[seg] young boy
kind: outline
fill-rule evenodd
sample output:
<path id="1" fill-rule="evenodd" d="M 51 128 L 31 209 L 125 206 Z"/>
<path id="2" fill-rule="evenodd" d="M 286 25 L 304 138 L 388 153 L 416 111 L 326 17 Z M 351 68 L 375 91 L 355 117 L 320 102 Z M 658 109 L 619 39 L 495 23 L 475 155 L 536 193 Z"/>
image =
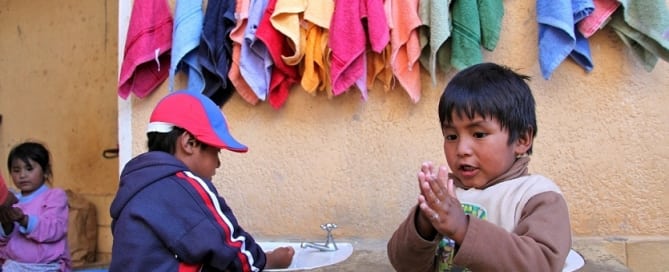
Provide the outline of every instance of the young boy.
<path id="1" fill-rule="evenodd" d="M 442 166 L 437 169 L 429 162 L 423 163 L 418 175 L 420 193 L 417 205 L 393 234 L 387 245 L 389 260 L 397 271 L 459 271 L 466 269 L 473 271 L 561 271 L 571 246 L 571 231 L 567 204 L 557 185 L 546 177 L 528 173 L 529 157 L 537 130 L 534 99 L 527 83 L 528 77 L 520 75 L 505 67 L 490 63 L 483 63 L 462 70 L 448 83 L 440 99 L 438 113 L 444 140 L 443 147 L 448 166 Z"/>
<path id="2" fill-rule="evenodd" d="M 295 250 L 291 247 L 282 247 L 266 253 L 255 242 L 252 236 L 240 227 L 231 209 L 219 195 L 211 180 L 220 164 L 219 151 L 225 149 L 236 152 L 247 152 L 247 147 L 236 141 L 229 133 L 226 122 L 219 108 L 207 97 L 199 93 L 190 91 L 178 91 L 170 94 L 161 100 L 153 110 L 147 130 L 149 151 L 139 155 L 128 162 L 121 174 L 119 189 L 111 205 L 113 243 L 110 271 L 258 271 L 268 268 L 284 268 L 290 265 Z"/>

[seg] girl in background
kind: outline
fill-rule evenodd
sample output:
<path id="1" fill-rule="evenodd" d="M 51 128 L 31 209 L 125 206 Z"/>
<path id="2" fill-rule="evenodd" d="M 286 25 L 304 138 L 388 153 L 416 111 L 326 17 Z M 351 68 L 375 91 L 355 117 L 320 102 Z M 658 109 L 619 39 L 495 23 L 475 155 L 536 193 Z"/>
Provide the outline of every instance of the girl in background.
<path id="1" fill-rule="evenodd" d="M 67 239 L 68 209 L 66 193 L 61 189 L 50 187 L 52 175 L 49 151 L 42 144 L 33 142 L 25 142 L 13 147 L 8 156 L 7 165 L 14 184 L 19 191 L 16 195 L 18 202 L 13 209 L 0 210 L 0 222 L 2 226 L 0 230 L 0 257 L 4 262 L 2 266 L 2 271 L 70 271 L 71 267 Z"/>

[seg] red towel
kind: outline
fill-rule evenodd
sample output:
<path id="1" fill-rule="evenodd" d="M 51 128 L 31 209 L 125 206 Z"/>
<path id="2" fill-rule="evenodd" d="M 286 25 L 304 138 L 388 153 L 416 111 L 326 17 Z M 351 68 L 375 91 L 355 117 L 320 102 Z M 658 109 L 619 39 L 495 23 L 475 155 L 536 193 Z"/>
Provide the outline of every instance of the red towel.
<path id="1" fill-rule="evenodd" d="M 123 60 L 119 80 L 118 95 L 125 100 L 131 92 L 140 98 L 144 98 L 157 88 L 168 76 L 170 64 L 170 51 L 172 44 L 173 19 L 168 4 L 166 0 L 143 0 L 134 2 L 128 29 Z"/>
<path id="2" fill-rule="evenodd" d="M 284 35 L 272 26 L 270 19 L 273 13 L 278 0 L 269 0 L 267 4 L 265 12 L 257 29 L 256 34 L 257 38 L 263 42 L 267 47 L 273 61 L 273 65 L 268 96 L 268 101 L 273 108 L 280 109 L 286 102 L 292 85 L 298 82 L 298 74 L 297 67 L 288 65 L 284 62 L 281 56 L 290 56 L 295 54 L 288 41 Z"/>
<path id="3" fill-rule="evenodd" d="M 594 11 L 590 15 L 579 22 L 577 27 L 579 31 L 586 38 L 588 38 L 594 34 L 598 30 L 604 27 L 610 17 L 613 13 L 620 5 L 619 1 L 613 0 L 594 0 Z"/>

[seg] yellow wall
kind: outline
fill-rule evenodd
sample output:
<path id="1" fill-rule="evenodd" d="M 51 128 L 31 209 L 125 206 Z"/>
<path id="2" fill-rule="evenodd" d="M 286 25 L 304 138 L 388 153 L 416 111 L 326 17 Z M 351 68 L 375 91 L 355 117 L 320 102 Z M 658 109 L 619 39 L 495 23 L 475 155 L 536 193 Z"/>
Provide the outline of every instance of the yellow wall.
<path id="1" fill-rule="evenodd" d="M 415 177 L 421 161 L 428 160 L 443 163 L 442 142 L 436 112 L 438 97 L 453 72 L 439 74 L 442 79 L 434 87 L 423 73 L 423 99 L 414 105 L 400 87 L 386 93 L 378 87 L 373 89 L 367 102 L 361 101 L 359 92 L 354 89 L 339 97 L 329 100 L 324 93 L 312 97 L 298 87 L 294 88 L 285 106 L 277 112 L 266 103 L 255 106 L 247 105 L 238 95 L 223 107 L 234 136 L 249 146 L 248 154 L 221 153 L 222 166 L 213 180 L 236 214 L 241 224 L 257 236 L 316 238 L 323 236 L 318 224 L 335 221 L 340 227 L 335 232 L 339 237 L 378 239 L 386 239 L 415 203 L 418 192 Z M 497 50 L 485 53 L 485 60 L 506 64 L 533 78 L 530 84 L 537 100 L 539 129 L 530 170 L 552 178 L 562 187 L 569 204 L 574 234 L 578 236 L 669 236 L 669 202 L 662 192 L 668 192 L 669 146 L 669 91 L 669 64 L 661 60 L 652 72 L 646 72 L 628 49 L 610 29 L 603 29 L 590 40 L 595 69 L 588 74 L 571 60 L 563 62 L 548 81 L 541 77 L 537 57 L 537 29 L 534 0 L 505 2 L 505 17 Z M 146 121 L 154 104 L 166 91 L 164 86 L 148 100 L 133 100 L 133 155 L 144 151 Z"/>
<path id="2" fill-rule="evenodd" d="M 234 135 L 251 148 L 247 154 L 224 152 L 215 183 L 246 229 L 259 238 L 319 240 L 324 236 L 318 225 L 327 222 L 337 223 L 340 227 L 334 232 L 337 239 L 385 241 L 415 202 L 418 193 L 415 176 L 421 161 L 428 160 L 444 163 L 436 111 L 438 96 L 453 72 L 441 73 L 437 86 L 432 86 L 427 75 L 423 75 L 423 99 L 414 105 L 400 87 L 386 93 L 376 86 L 371 90 L 369 101 L 363 102 L 355 89 L 331 100 L 321 93 L 314 97 L 297 88 L 293 89 L 286 105 L 278 112 L 265 103 L 255 106 L 248 105 L 236 95 L 223 109 Z M 595 67 L 591 73 L 586 73 L 569 59 L 559 66 L 549 81 L 541 78 L 537 59 L 535 1 L 506 1 L 502 33 L 496 51 L 485 53 L 485 60 L 507 64 L 533 77 L 532 86 L 538 106 L 539 132 L 535 145 L 531 170 L 552 178 L 562 187 L 570 206 L 574 234 L 578 237 L 595 237 L 600 242 L 614 236 L 616 241 L 652 238 L 667 241 L 669 236 L 669 200 L 662 194 L 668 191 L 669 133 L 669 64 L 661 60 L 652 72 L 646 72 L 627 47 L 608 28 L 601 31 L 590 40 Z M 102 255 L 110 253 L 112 238 L 109 231 L 108 207 L 118 182 L 118 161 L 101 159 L 101 150 L 116 146 L 116 80 L 119 37 L 117 26 L 128 20 L 129 14 L 118 11 L 118 3 L 106 1 L 0 1 L 0 113 L 4 117 L 0 129 L 0 158 L 4 158 L 12 145 L 27 138 L 44 140 L 54 154 L 56 185 L 83 193 L 96 203 L 100 219 L 99 250 Z M 133 98 L 120 102 L 120 119 L 128 121 L 121 129 L 122 150 L 134 156 L 145 150 L 145 126 L 152 107 L 167 92 L 165 83 L 156 93 L 144 100 Z M 648 256 L 643 250 L 627 250 L 629 255 Z"/>
<path id="3" fill-rule="evenodd" d="M 75 0 L 57 1 L 44 0 L 38 1 L 0 0 L 0 96 L 0 113 L 4 117 L 0 126 L 0 172 L 11 187 L 11 180 L 6 167 L 7 154 L 12 146 L 26 140 L 36 140 L 44 143 L 52 153 L 54 177 L 54 186 L 80 193 L 96 204 L 101 229 L 99 237 L 102 252 L 110 252 L 111 236 L 108 230 L 109 220 L 108 204 L 117 187 L 118 179 L 118 159 L 104 159 L 101 155 L 104 149 L 117 148 L 117 100 L 116 91 L 118 12 L 117 5 L 114 1 L 95 0 L 79 1 Z"/>

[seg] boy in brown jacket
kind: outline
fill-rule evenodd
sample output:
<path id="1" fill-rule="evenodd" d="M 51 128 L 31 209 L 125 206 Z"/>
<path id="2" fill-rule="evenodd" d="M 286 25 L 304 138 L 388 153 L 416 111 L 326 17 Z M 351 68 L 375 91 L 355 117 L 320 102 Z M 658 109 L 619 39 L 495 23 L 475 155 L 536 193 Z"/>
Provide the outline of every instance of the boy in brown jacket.
<path id="1" fill-rule="evenodd" d="M 444 140 L 443 147 L 448 166 L 435 167 L 429 162 L 423 163 L 418 174 L 420 193 L 417 204 L 393 234 L 387 245 L 389 261 L 397 271 L 460 271 L 465 269 L 473 271 L 561 271 L 571 247 L 571 231 L 567 204 L 558 186 L 548 178 L 527 172 L 533 141 L 537 131 L 534 98 L 526 82 L 529 78 L 497 64 L 484 63 L 475 65 L 461 71 L 448 83 L 440 99 L 438 112 Z"/>

